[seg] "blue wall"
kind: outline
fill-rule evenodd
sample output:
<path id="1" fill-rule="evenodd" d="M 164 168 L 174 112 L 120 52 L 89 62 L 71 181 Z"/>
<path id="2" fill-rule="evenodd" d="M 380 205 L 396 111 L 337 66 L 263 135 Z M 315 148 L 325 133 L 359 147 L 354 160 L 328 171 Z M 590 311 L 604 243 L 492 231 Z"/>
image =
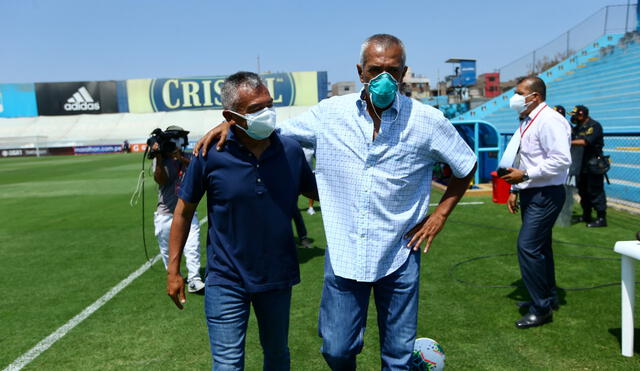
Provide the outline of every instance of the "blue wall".
<path id="1" fill-rule="evenodd" d="M 25 117 L 38 116 L 35 92 L 35 87 L 33 83 L 26 83 L 24 84 L 0 84 L 0 117 Z"/>

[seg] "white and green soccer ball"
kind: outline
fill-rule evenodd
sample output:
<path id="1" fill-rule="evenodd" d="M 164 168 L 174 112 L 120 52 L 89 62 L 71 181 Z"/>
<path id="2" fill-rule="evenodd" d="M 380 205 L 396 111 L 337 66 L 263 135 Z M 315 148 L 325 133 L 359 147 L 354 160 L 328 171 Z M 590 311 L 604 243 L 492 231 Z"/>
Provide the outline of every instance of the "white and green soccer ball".
<path id="1" fill-rule="evenodd" d="M 414 344 L 414 350 L 410 362 L 410 371 L 440 371 L 444 369 L 445 363 L 445 354 L 441 345 L 433 339 L 427 338 L 417 338 Z"/>

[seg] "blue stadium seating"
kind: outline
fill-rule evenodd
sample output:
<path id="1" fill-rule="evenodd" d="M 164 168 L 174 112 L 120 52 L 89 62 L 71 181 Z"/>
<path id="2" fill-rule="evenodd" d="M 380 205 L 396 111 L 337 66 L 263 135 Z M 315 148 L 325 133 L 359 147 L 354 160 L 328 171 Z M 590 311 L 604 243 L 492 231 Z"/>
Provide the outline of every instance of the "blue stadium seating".
<path id="1" fill-rule="evenodd" d="M 624 35 L 609 36 L 600 40 L 574 56 L 569 64 L 569 59 L 561 63 L 563 68 L 555 67 L 540 74 L 547 84 L 547 103 L 552 106 L 561 105 L 569 111 L 576 105 L 585 105 L 590 109 L 590 116 L 602 124 L 605 134 L 605 154 L 610 156 L 612 165 L 608 175 L 612 183 L 606 186 L 607 197 L 616 199 L 640 203 L 640 36 L 637 32 Z M 518 121 L 516 113 L 508 107 L 508 100 L 514 92 L 510 91 L 490 101 L 459 118 L 490 121 L 501 134 L 511 134 L 517 129 Z"/>
<path id="2" fill-rule="evenodd" d="M 640 44 L 636 42 L 631 42 L 623 46 L 614 46 L 613 51 L 604 56 L 596 55 L 590 57 L 588 63 L 578 65 L 574 70 L 570 70 L 553 80 L 547 82 L 547 104 L 552 105 L 563 105 L 568 111 L 574 106 L 580 104 L 587 106 L 590 110 L 590 115 L 602 124 L 605 132 L 609 134 L 628 132 L 640 132 Z M 485 116 L 484 120 L 490 122 L 502 133 L 512 133 L 517 127 L 517 115 L 506 106 L 492 113 Z"/>

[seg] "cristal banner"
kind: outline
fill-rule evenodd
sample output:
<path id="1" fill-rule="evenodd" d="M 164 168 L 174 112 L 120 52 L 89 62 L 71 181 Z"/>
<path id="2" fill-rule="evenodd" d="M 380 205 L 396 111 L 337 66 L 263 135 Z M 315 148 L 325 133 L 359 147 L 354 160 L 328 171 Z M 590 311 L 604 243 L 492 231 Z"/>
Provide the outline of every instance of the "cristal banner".
<path id="1" fill-rule="evenodd" d="M 223 107 L 220 98 L 222 84 L 226 76 L 217 76 L 213 77 L 173 78 L 126 80 L 126 88 L 128 111 L 135 113 L 195 109 L 219 109 Z M 326 97 L 327 85 L 327 77 L 326 72 L 294 72 L 287 73 L 262 74 L 261 78 L 269 90 L 274 100 L 274 106 L 302 106 L 315 104 L 320 100 Z"/>
<path id="2" fill-rule="evenodd" d="M 38 115 L 63 115 L 86 114 L 113 113 L 118 112 L 116 85 L 116 81 L 101 81 L 99 82 L 74 82 L 52 83 L 36 83 L 35 86 L 38 111 Z"/>

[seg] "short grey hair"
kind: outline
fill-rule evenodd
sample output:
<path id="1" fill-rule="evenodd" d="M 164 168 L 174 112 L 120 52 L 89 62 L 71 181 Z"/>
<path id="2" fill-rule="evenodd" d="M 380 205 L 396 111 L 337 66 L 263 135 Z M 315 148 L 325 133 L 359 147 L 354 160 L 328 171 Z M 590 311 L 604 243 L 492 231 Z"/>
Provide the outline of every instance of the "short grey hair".
<path id="1" fill-rule="evenodd" d="M 237 110 L 238 96 L 238 90 L 242 87 L 247 87 L 252 89 L 256 89 L 264 84 L 258 74 L 251 72 L 241 71 L 227 77 L 224 81 L 221 90 L 221 101 L 224 109 L 236 111 Z"/>
<path id="2" fill-rule="evenodd" d="M 403 42 L 395 36 L 388 34 L 376 34 L 369 37 L 362 43 L 360 53 L 360 63 L 363 67 L 366 63 L 365 52 L 369 47 L 369 46 L 373 44 L 381 47 L 385 49 L 389 48 L 394 45 L 400 46 L 402 53 L 402 60 L 403 66 L 406 65 L 406 57 L 405 48 Z"/>

